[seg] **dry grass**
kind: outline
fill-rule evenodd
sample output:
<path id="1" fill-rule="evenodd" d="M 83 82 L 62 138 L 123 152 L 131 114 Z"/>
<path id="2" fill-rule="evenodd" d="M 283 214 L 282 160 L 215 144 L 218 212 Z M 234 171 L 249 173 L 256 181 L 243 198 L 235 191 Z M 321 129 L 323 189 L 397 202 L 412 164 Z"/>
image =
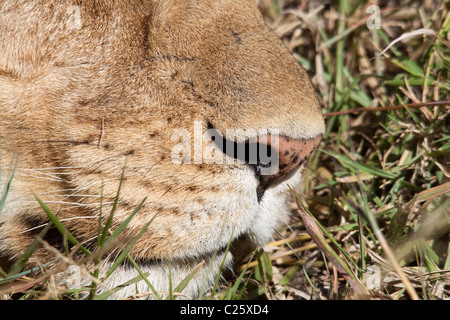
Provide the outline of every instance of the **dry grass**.
<path id="1" fill-rule="evenodd" d="M 258 258 L 252 263 L 258 271 L 252 275 L 248 287 L 248 297 L 275 299 L 342 299 L 365 298 L 396 299 L 450 299 L 450 235 L 449 104 L 449 4 L 442 1 L 392 1 L 380 3 L 380 29 L 368 29 L 366 3 L 355 1 L 282 1 L 260 0 L 259 4 L 268 22 L 281 37 L 288 48 L 307 69 L 316 87 L 327 118 L 327 132 L 320 149 L 309 162 L 302 191 L 302 199 L 319 225 L 326 233 L 324 238 L 330 247 L 305 232 L 305 214 L 298 211 L 294 202 L 292 224 L 280 232 L 276 239 L 258 252 Z M 390 106 L 400 106 L 394 110 L 344 112 L 350 109 Z M 341 115 L 331 117 L 331 111 Z M 448 101 L 439 105 L 434 101 Z M 337 254 L 337 260 L 330 253 Z M 271 260 L 270 266 L 264 260 Z"/>

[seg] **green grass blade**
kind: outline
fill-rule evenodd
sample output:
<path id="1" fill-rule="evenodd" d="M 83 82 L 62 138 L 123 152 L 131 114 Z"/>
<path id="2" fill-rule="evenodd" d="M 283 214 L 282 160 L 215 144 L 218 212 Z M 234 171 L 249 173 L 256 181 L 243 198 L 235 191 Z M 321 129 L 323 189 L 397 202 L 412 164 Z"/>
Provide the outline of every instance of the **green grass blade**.
<path id="1" fill-rule="evenodd" d="M 230 291 L 225 295 L 224 300 L 231 300 L 235 297 L 237 292 L 239 288 L 243 278 L 254 256 L 254 252 L 253 254 L 248 261 L 237 280 L 235 282 Z M 242 291 L 241 294 L 242 296 Z"/>
<path id="2" fill-rule="evenodd" d="M 11 160 L 10 166 L 9 169 L 8 174 L 1 198 L 0 199 L 0 215 L 6 202 L 6 199 L 10 190 L 15 172 L 16 172 L 17 165 L 17 161 L 18 161 L 16 156 L 13 156 Z M 1 162 L 0 164 L 0 170 L 1 168 Z M 1 183 L 1 178 L 0 181 Z"/>
<path id="3" fill-rule="evenodd" d="M 283 285 L 288 285 L 297 272 L 302 268 L 302 264 L 296 264 L 292 267 L 291 267 L 281 280 L 279 282 L 280 285 L 285 286 Z"/>
<path id="4" fill-rule="evenodd" d="M 354 173 L 355 167 L 357 168 L 360 173 L 366 172 L 372 175 L 384 178 L 391 179 L 395 179 L 396 177 L 397 176 L 389 171 L 381 169 L 374 167 L 370 167 L 366 165 L 360 163 L 356 161 L 351 159 L 346 155 L 341 155 L 331 152 L 325 152 L 328 154 L 332 156 L 338 160 L 342 165 L 349 169 Z"/>
<path id="5" fill-rule="evenodd" d="M 198 272 L 198 271 L 202 269 L 205 262 L 206 261 L 203 261 L 195 267 L 188 275 L 185 279 L 184 279 L 175 287 L 174 292 L 178 293 L 182 293 L 182 292 L 186 287 L 192 279 Z"/>
<path id="6" fill-rule="evenodd" d="M 216 292 L 220 279 L 221 275 L 221 273 L 225 264 L 226 258 L 230 248 L 236 226 L 234 226 L 232 231 L 225 251 L 224 256 L 222 260 L 216 280 L 212 289 L 212 292 L 211 297 L 213 297 Z"/>
<path id="7" fill-rule="evenodd" d="M 14 280 L 18 279 L 24 276 L 27 276 L 35 272 L 42 270 L 42 268 L 45 268 L 54 264 L 57 261 L 53 261 L 42 265 L 42 266 L 37 267 L 18 273 L 10 276 L 4 279 L 0 280 L 0 285 L 2 285 Z"/>
<path id="8" fill-rule="evenodd" d="M 119 201 L 120 192 L 121 190 L 124 179 L 126 168 L 126 164 L 125 164 L 120 178 L 119 185 L 114 202 L 113 201 L 113 206 L 103 229 L 99 242 L 98 243 L 101 248 L 104 244 L 109 231 L 112 225 L 114 214 L 117 209 L 117 205 Z"/>
<path id="9" fill-rule="evenodd" d="M 255 271 L 256 277 L 259 281 L 264 282 L 268 282 L 272 280 L 273 275 L 272 264 L 270 258 L 267 253 L 262 250 L 260 251 L 259 251 L 256 257 L 258 263 Z"/>
<path id="10" fill-rule="evenodd" d="M 104 244 L 105 248 L 106 247 L 119 236 L 119 235 L 126 227 L 130 222 L 133 217 L 139 212 L 147 198 L 146 196 L 141 202 L 133 211 L 128 217 L 125 221 L 122 222 L 119 226 L 106 241 Z"/>
<path id="11" fill-rule="evenodd" d="M 35 195 L 34 195 L 37 200 L 53 224 L 61 234 L 66 236 L 69 242 L 70 241 L 74 246 L 80 245 L 79 250 L 86 254 L 87 255 L 91 255 L 92 253 L 87 249 L 83 246 L 80 243 L 65 227 L 46 205 Z"/>
<path id="12" fill-rule="evenodd" d="M 113 264 L 109 269 L 106 274 L 106 278 L 108 278 L 114 271 L 124 260 L 127 256 L 129 252 L 137 241 L 143 234 L 147 229 L 148 227 L 152 222 L 155 217 L 153 217 L 141 230 L 127 245 Z"/>
<path id="13" fill-rule="evenodd" d="M 170 259 L 167 261 L 168 265 L 168 270 L 169 290 L 169 294 L 167 298 L 167 300 L 173 300 L 173 296 L 172 279 L 172 270 L 171 263 Z"/>
<path id="14" fill-rule="evenodd" d="M 347 251 L 342 248 L 342 247 L 334 238 L 328 231 L 328 230 L 319 223 L 309 211 L 306 207 L 305 210 L 315 221 L 318 226 L 324 234 L 337 249 L 344 255 L 347 260 L 353 264 L 353 266 L 359 268 L 357 265 L 350 256 Z M 302 204 L 302 202 L 300 198 L 295 191 L 290 186 L 291 193 L 299 204 Z M 303 205 L 301 206 L 304 207 Z"/>
<path id="15" fill-rule="evenodd" d="M 126 287 L 136 283 L 142 280 L 150 274 L 146 273 L 145 274 L 137 276 L 114 288 L 104 292 L 94 297 L 93 300 L 105 300 L 107 299 L 115 293 Z"/>
<path id="16" fill-rule="evenodd" d="M 40 243 L 43 238 L 50 228 L 52 224 L 50 221 L 44 228 L 28 247 L 24 253 L 15 263 L 12 267 L 9 273 L 10 275 L 14 275 L 22 271 L 23 268 L 29 259 L 35 251 L 37 247 Z"/>
<path id="17" fill-rule="evenodd" d="M 143 273 L 134 259 L 133 259 L 128 253 L 127 258 L 132 264 L 136 269 L 140 275 L 149 287 L 150 289 L 158 300 L 162 300 L 162 298 L 154 287 L 150 282 L 147 277 L 148 277 L 148 272 L 147 274 Z"/>

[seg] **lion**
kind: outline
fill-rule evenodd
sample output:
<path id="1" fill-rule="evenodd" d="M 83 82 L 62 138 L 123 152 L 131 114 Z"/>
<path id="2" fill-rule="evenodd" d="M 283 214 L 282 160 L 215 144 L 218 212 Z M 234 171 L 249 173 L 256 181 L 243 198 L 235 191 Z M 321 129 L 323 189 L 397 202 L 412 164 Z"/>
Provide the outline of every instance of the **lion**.
<path id="1" fill-rule="evenodd" d="M 102 248 L 99 291 L 111 289 L 139 276 L 136 264 L 148 278 L 115 292 L 114 298 L 126 298 L 138 292 L 150 292 L 149 282 L 157 292 L 164 292 L 187 277 L 193 276 L 182 293 L 194 299 L 206 288 L 210 287 L 222 270 L 233 268 L 233 250 L 242 246 L 255 247 L 268 243 L 276 229 L 288 221 L 289 213 L 286 203 L 290 185 L 299 184 L 305 160 L 320 144 L 325 125 L 316 92 L 307 74 L 264 21 L 254 0 L 134 0 L 130 1 L 102 0 L 57 1 L 53 0 L 7 0 L 0 3 L 0 110 L 1 187 L 8 190 L 0 218 L 0 254 L 4 271 L 20 257 L 47 225 L 47 230 L 26 266 L 37 267 L 56 260 L 67 262 L 67 249 L 79 252 L 80 245 L 91 253 Z M 129 243 L 128 259 L 120 263 L 112 274 L 105 275 Z M 106 239 L 120 229 L 114 241 L 99 241 Z M 47 211 L 51 212 L 63 227 L 56 225 Z M 70 258 L 76 261 L 84 255 L 71 253 Z M 200 265 L 194 276 L 191 270 Z M 8 172 L 15 172 L 10 181 Z"/>

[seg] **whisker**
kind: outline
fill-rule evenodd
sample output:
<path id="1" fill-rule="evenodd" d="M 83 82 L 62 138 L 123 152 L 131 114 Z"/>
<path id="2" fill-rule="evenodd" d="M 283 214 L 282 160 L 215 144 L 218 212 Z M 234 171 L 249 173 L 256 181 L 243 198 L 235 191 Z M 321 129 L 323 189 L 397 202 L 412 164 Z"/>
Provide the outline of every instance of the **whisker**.
<path id="1" fill-rule="evenodd" d="M 23 168 L 19 167 L 15 170 L 22 171 L 41 171 L 50 170 L 73 169 L 82 169 L 82 167 L 55 167 L 37 168 Z"/>
<path id="2" fill-rule="evenodd" d="M 68 204 L 73 205 L 77 207 L 90 206 L 94 206 L 102 204 L 100 202 L 94 203 L 80 203 L 74 202 L 56 201 L 51 201 L 45 200 L 44 203 L 49 204 L 51 203 L 56 204 Z M 25 203 L 34 203 L 37 201 L 27 200 L 26 200 L 22 202 Z M 103 204 L 112 204 L 115 202 L 103 202 Z"/>
<path id="3" fill-rule="evenodd" d="M 77 197 L 94 198 L 99 198 L 102 196 L 100 195 L 84 194 L 79 194 L 81 195 L 75 194 L 59 194 L 54 196 L 69 197 Z"/>
<path id="4" fill-rule="evenodd" d="M 79 219 L 95 219 L 99 217 L 97 216 L 81 216 L 79 217 L 74 217 L 63 219 L 58 220 L 62 222 Z M 46 222 L 45 224 L 39 225 L 34 227 L 20 232 L 20 234 L 23 234 L 37 229 L 45 227 L 47 224 Z"/>
<path id="5" fill-rule="evenodd" d="M 50 176 L 50 177 L 51 178 L 39 176 L 38 175 L 26 174 L 19 172 L 17 172 L 16 175 L 19 176 L 31 177 L 44 180 L 55 181 L 68 182 L 67 180 L 57 177 L 51 176 L 52 175 L 48 175 L 46 176 Z"/>

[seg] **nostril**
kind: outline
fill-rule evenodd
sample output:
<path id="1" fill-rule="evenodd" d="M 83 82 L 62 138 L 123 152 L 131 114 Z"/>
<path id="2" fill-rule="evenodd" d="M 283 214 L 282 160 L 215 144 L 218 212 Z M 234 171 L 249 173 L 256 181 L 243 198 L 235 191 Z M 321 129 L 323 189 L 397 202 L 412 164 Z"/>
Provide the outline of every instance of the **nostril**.
<path id="1" fill-rule="evenodd" d="M 277 136 L 263 138 L 262 140 L 267 142 L 270 146 L 272 150 L 278 157 L 276 162 L 276 167 L 272 167 L 272 171 L 264 175 L 259 171 L 257 169 L 257 177 L 259 178 L 260 184 L 257 191 L 258 201 L 260 201 L 264 193 L 267 188 L 280 182 L 292 172 L 303 164 L 311 153 L 318 147 L 322 138 L 322 134 L 314 138 L 302 140 L 294 139 L 282 136 L 277 137 Z"/>
<path id="2" fill-rule="evenodd" d="M 257 137 L 252 137 L 243 142 L 237 142 L 233 139 L 228 140 L 217 130 L 210 124 L 208 124 L 212 139 L 224 154 L 239 161 L 240 163 L 244 163 L 254 169 L 255 175 L 259 181 L 259 185 L 257 189 L 257 197 L 260 202 L 267 188 L 280 182 L 292 172 L 303 164 L 308 157 L 318 146 L 322 138 L 322 134 L 310 139 L 293 139 L 288 137 L 268 134 Z"/>

